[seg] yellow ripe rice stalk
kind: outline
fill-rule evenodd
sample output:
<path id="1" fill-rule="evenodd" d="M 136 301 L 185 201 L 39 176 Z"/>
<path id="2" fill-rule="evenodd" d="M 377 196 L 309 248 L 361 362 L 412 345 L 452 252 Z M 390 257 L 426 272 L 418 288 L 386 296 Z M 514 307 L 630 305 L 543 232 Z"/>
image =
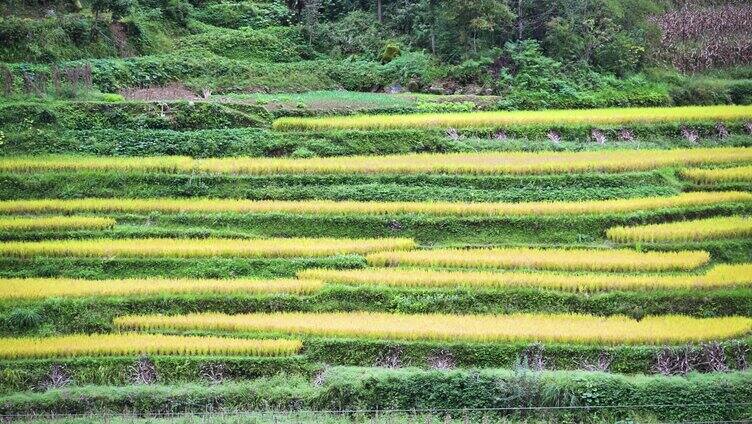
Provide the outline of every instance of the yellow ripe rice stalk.
<path id="1" fill-rule="evenodd" d="M 22 231 L 45 230 L 66 230 L 93 229 L 97 230 L 102 229 L 110 229 L 114 227 L 116 223 L 115 219 L 98 217 L 58 216 L 50 217 L 36 217 L 32 218 L 22 217 L 0 217 L 0 231 Z"/>
<path id="2" fill-rule="evenodd" d="M 716 205 L 720 204 L 752 202 L 752 192 L 689 192 L 674 196 L 567 202 L 523 202 L 519 203 L 487 202 L 378 202 L 314 200 L 306 201 L 259 201 L 240 199 L 177 199 L 167 198 L 145 199 L 45 199 L 0 201 L 0 213 L 148 213 L 152 212 L 175 213 L 283 213 L 328 215 L 351 214 L 418 214 L 452 216 L 480 216 L 567 215 L 623 213 L 652 210 Z"/>
<path id="3" fill-rule="evenodd" d="M 525 268 L 559 270 L 604 271 L 653 271 L 690 270 L 706 264 L 711 256 L 705 251 L 656 252 L 641 252 L 624 249 L 617 250 L 605 249 L 542 249 L 521 247 L 517 248 L 432 249 L 408 251 L 404 252 L 391 251 L 369 254 L 366 258 L 369 264 L 379 266 L 393 266 L 400 265 L 423 266 L 489 268 Z"/>
<path id="4" fill-rule="evenodd" d="M 698 168 L 682 170 L 680 173 L 682 177 L 698 183 L 716 183 L 739 182 L 752 182 L 752 166 L 741 166 L 743 167 L 738 167 L 714 169 L 708 169 Z"/>
<path id="5" fill-rule="evenodd" d="M 131 296 L 155 294 L 219 293 L 267 294 L 276 293 L 307 294 L 320 290 L 323 286 L 323 282 L 310 279 L 304 280 L 287 279 L 269 280 L 245 279 L 163 279 L 159 278 L 147 279 L 99 280 L 89 280 L 58 278 L 14 278 L 10 279 L 0 279 L 0 299 L 40 299 L 54 297 L 113 296 Z"/>
<path id="6" fill-rule="evenodd" d="M 182 156 L 132 157 L 52 155 L 45 156 L 9 156 L 0 158 L 0 172 L 23 172 L 56 171 L 101 170 L 122 171 L 136 171 L 187 172 L 191 171 L 194 162 L 193 158 Z"/>
<path id="7" fill-rule="evenodd" d="M 614 227 L 607 230 L 606 234 L 609 239 L 618 242 L 656 242 L 679 241 L 697 241 L 713 239 L 748 237 L 752 235 L 752 218 L 736 216 L 732 217 L 717 217 L 705 219 L 627 227 Z"/>
<path id="8" fill-rule="evenodd" d="M 128 333 L 120 334 L 70 335 L 50 337 L 0 338 L 0 358 L 5 359 L 96 356 L 142 355 L 235 355 L 268 356 L 287 356 L 296 354 L 302 347 L 300 340 L 272 339 L 248 339 L 217 337 L 206 337 Z"/>
<path id="9" fill-rule="evenodd" d="M 484 289 L 518 287 L 534 287 L 566 291 L 589 292 L 613 290 L 703 289 L 752 285 L 752 264 L 735 264 L 731 265 L 718 265 L 705 274 L 687 274 L 675 275 L 653 274 L 581 273 L 460 271 L 406 268 L 372 268 L 349 270 L 311 269 L 298 272 L 299 278 L 322 280 L 327 283 L 354 285 L 381 285 L 399 288 L 458 288 Z"/>
<path id="10" fill-rule="evenodd" d="M 13 172 L 26 172 L 50 170 L 80 171 L 93 170 L 179 172 L 206 172 L 210 173 L 266 175 L 273 174 L 368 174 L 391 173 L 411 174 L 415 173 L 480 174 L 547 174 L 589 172 L 623 172 L 655 169 L 663 167 L 744 164 L 752 163 L 752 148 L 742 147 L 718 147 L 710 148 L 659 150 L 620 149 L 574 152 L 501 152 L 401 154 L 397 155 L 308 158 L 260 158 L 246 157 L 195 159 L 180 157 L 150 157 L 146 158 L 58 156 L 22 157 L 0 157 L 0 171 Z"/>
<path id="11" fill-rule="evenodd" d="M 479 128 L 524 125 L 588 125 L 622 125 L 640 123 L 651 123 L 707 121 L 732 121 L 752 118 L 752 106 L 722 106 L 652 107 L 615 108 L 568 110 L 510 111 L 481 111 L 460 113 L 390 114 L 316 117 L 311 118 L 291 117 L 280 118 L 274 121 L 273 128 L 277 130 L 311 131 L 347 129 L 440 128 Z"/>
<path id="12" fill-rule="evenodd" d="M 26 257 L 43 256 L 104 257 L 120 256 L 127 257 L 246 257 L 261 258 L 284 257 L 316 257 L 346 254 L 362 254 L 385 250 L 415 248 L 414 240 L 403 238 L 357 239 L 311 238 L 282 238 L 245 240 L 241 239 L 178 239 L 160 238 L 158 239 L 93 239 L 71 240 L 49 240 L 33 242 L 12 242 L 0 243 L 0 256 Z"/>
<path id="13" fill-rule="evenodd" d="M 596 343 L 613 344 L 642 344 L 683 343 L 734 338 L 744 336 L 752 330 L 752 318 L 743 317 L 701 318 L 674 315 L 646 317 L 639 321 L 623 316 L 602 317 L 574 314 L 453 315 L 439 314 L 412 315 L 366 312 L 338 312 L 334 313 L 255 313 L 239 315 L 208 313 L 177 316 L 149 315 L 116 317 L 114 322 L 117 327 L 124 329 L 153 330 L 158 329 L 285 333 L 299 335 L 419 340 L 424 339 L 454 341 L 461 340 L 485 342 L 528 341 Z"/>
<path id="14" fill-rule="evenodd" d="M 742 164 L 752 162 L 752 148 L 737 147 L 664 150 L 642 150 L 628 149 L 573 152 L 493 152 L 437 154 L 431 153 L 373 156 L 331 157 L 298 159 L 284 158 L 234 158 L 204 159 L 197 162 L 197 170 L 213 173 L 257 174 L 370 174 L 389 173 L 404 174 L 427 173 L 466 174 L 553 174 L 587 172 L 616 172 L 637 171 L 676 166 L 692 166 L 722 164 Z"/>

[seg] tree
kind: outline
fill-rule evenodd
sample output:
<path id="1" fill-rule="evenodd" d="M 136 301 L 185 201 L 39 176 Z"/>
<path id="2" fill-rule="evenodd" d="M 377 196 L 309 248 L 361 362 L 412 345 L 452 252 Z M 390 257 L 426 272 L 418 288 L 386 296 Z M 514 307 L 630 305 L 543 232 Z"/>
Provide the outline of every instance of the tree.
<path id="1" fill-rule="evenodd" d="M 311 43 L 318 29 L 321 14 L 322 0 L 307 0 L 304 5 L 302 11 L 302 16 L 306 31 L 309 37 L 309 43 Z"/>
<path id="2" fill-rule="evenodd" d="M 457 33 L 460 44 L 471 47 L 474 53 L 478 51 L 478 38 L 487 36 L 499 31 L 506 27 L 510 26 L 515 17 L 505 0 L 446 0 L 441 3 L 443 20 L 450 26 L 449 30 Z M 501 42 L 491 44 L 501 45 Z"/>
<path id="3" fill-rule="evenodd" d="M 100 13 L 110 11 L 114 21 L 120 20 L 120 19 L 128 14 L 133 4 L 133 0 L 91 0 L 91 8 L 95 15 L 95 19 L 98 20 Z"/>

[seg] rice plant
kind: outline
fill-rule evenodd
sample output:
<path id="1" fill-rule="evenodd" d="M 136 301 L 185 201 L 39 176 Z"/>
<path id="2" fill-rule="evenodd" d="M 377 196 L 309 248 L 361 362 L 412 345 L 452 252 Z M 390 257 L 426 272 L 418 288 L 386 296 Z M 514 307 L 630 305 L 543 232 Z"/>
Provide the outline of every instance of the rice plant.
<path id="1" fill-rule="evenodd" d="M 181 156 L 133 157 L 52 155 L 45 156 L 8 156 L 0 159 L 0 172 L 29 172 L 58 170 L 63 171 L 96 170 L 129 171 L 156 171 L 167 172 L 190 171 L 194 162 L 192 158 Z"/>
<path id="2" fill-rule="evenodd" d="M 204 159 L 196 162 L 196 170 L 213 173 L 256 174 L 307 174 L 311 173 L 334 174 L 367 174 L 390 173 L 404 174 L 425 173 L 469 174 L 514 174 L 518 175 L 590 172 L 620 172 L 656 169 L 665 167 L 728 164 L 744 164 L 752 162 L 752 148 L 738 147 L 661 150 L 643 150 L 629 149 L 570 152 L 490 152 L 468 153 L 426 153 L 376 156 L 322 157 L 301 159 L 281 158 L 226 158 Z"/>
<path id="3" fill-rule="evenodd" d="M 602 317 L 577 314 L 450 315 L 434 314 L 413 315 L 369 312 L 345 312 L 323 313 L 288 312 L 284 313 L 254 313 L 238 315 L 207 313 L 172 316 L 157 315 L 125 316 L 115 318 L 114 323 L 120 329 L 255 332 L 266 332 L 329 337 L 346 337 L 419 340 L 423 339 L 453 341 L 461 340 L 487 342 L 517 341 L 521 340 L 532 341 L 618 344 L 643 344 L 682 343 L 733 338 L 747 335 L 752 329 L 752 318 L 743 317 L 701 318 L 673 315 L 645 317 L 639 321 L 623 316 Z"/>
<path id="4" fill-rule="evenodd" d="M 681 176 L 692 181 L 705 184 L 737 182 L 752 182 L 752 166 L 711 169 L 698 168 L 686 169 L 680 171 Z"/>
<path id="5" fill-rule="evenodd" d="M 182 239 L 156 238 L 154 239 L 92 239 L 70 240 L 50 240 L 31 242 L 12 242 L 0 243 L 0 256 L 21 257 L 48 256 L 97 257 L 181 257 L 185 258 L 202 257 L 247 257 L 260 258 L 283 257 L 316 257 L 346 254 L 363 254 L 382 250 L 405 249 L 414 248 L 414 240 L 401 238 L 360 239 L 310 238 L 282 238 L 243 240 L 245 239 Z"/>
<path id="6" fill-rule="evenodd" d="M 301 348 L 302 344 L 299 340 L 273 339 L 248 339 L 217 337 L 206 337 L 128 333 L 126 334 L 97 334 L 85 335 L 81 334 L 47 337 L 0 338 L 0 358 L 5 359 L 66 357 L 93 356 L 147 355 L 226 355 L 281 356 L 295 355 Z"/>
<path id="7" fill-rule="evenodd" d="M 627 227 L 621 226 L 608 229 L 606 234 L 609 239 L 622 243 L 633 242 L 659 242 L 682 241 L 698 241 L 711 239 L 734 238 L 748 237 L 752 236 L 752 218 L 736 216 L 732 217 L 716 217 L 705 219 Z"/>
<path id="8" fill-rule="evenodd" d="M 613 290 L 706 289 L 752 285 L 752 264 L 717 265 L 704 274 L 639 274 L 593 273 L 527 272 L 454 271 L 450 270 L 405 268 L 373 268 L 346 270 L 324 269 L 309 269 L 298 272 L 299 278 L 322 280 L 327 283 L 354 285 L 380 285 L 399 288 L 454 288 L 485 289 L 519 287 L 531 287 L 578 292 L 589 292 Z"/>
<path id="9" fill-rule="evenodd" d="M 656 252 L 641 252 L 623 249 L 618 250 L 602 249 L 540 249 L 539 248 L 513 248 L 431 249 L 407 251 L 391 251 L 369 254 L 366 258 L 369 264 L 379 266 L 397 266 L 395 265 L 489 268 L 523 268 L 561 270 L 605 271 L 653 271 L 690 270 L 706 264 L 711 256 L 705 251 Z"/>
<path id="10" fill-rule="evenodd" d="M 298 159 L 292 158 L 261 158 L 245 157 L 194 159 L 182 157 L 152 157 L 144 158 L 57 156 L 31 157 L 0 157 L 0 171 L 13 172 L 32 172 L 48 170 L 82 171 L 95 170 L 182 172 L 206 172 L 210 173 L 266 175 L 271 174 L 309 174 L 313 173 L 332 174 L 424 173 L 511 174 L 546 174 L 588 172 L 623 172 L 655 169 L 664 167 L 739 164 L 752 163 L 752 148 L 740 147 L 706 148 L 662 150 L 643 150 L 627 149 L 572 152 L 493 152 L 471 153 L 429 153 L 374 156 L 331 157 Z"/>
<path id="11" fill-rule="evenodd" d="M 699 121 L 732 121 L 752 118 L 752 106 L 712 106 L 608 108 L 600 109 L 574 110 L 506 111 L 483 111 L 463 113 L 391 114 L 315 117 L 311 118 L 287 117 L 276 119 L 272 127 L 277 130 L 306 131 L 315 131 L 345 129 L 369 129 L 422 128 L 478 128 L 526 125 L 620 125 L 640 123 L 677 123 Z"/>
<path id="12" fill-rule="evenodd" d="M 43 299 L 53 297 L 116 296 L 133 296 L 155 294 L 223 293 L 262 294 L 282 293 L 299 294 L 308 294 L 319 290 L 323 287 L 323 282 L 310 279 L 303 280 L 287 279 L 266 280 L 248 279 L 163 279 L 159 278 L 137 279 L 86 280 L 62 278 L 14 278 L 10 279 L 0 279 L 0 299 Z"/>
<path id="13" fill-rule="evenodd" d="M 510 203 L 498 202 L 399 202 L 310 200 L 306 201 L 260 201 L 240 199 L 203 199 L 199 198 L 185 199 L 162 198 L 146 199 L 44 199 L 0 201 L 0 213 L 147 213 L 152 212 L 175 213 L 280 213 L 325 215 L 358 214 L 386 215 L 391 214 L 417 214 L 451 216 L 477 216 L 572 215 L 618 213 L 717 205 L 727 203 L 741 203 L 752 202 L 752 192 L 688 192 L 674 196 L 582 201 L 550 201 Z"/>
<path id="14" fill-rule="evenodd" d="M 44 230 L 81 230 L 86 229 L 93 230 L 112 229 L 116 223 L 115 219 L 100 217 L 57 216 L 50 217 L 36 217 L 32 218 L 24 217 L 0 217 L 0 231 L 21 231 Z"/>

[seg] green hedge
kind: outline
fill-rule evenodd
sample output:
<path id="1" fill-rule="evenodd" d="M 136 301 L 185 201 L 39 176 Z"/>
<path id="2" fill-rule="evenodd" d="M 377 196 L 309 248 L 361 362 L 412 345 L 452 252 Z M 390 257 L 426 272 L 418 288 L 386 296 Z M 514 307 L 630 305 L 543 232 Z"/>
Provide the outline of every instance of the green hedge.
<path id="1" fill-rule="evenodd" d="M 348 339 L 307 339 L 304 343 L 304 356 L 265 358 L 228 356 L 148 356 L 154 365 L 158 384 L 199 383 L 213 383 L 256 379 L 280 374 L 309 377 L 325 374 L 331 365 L 363 366 L 370 367 L 383 362 L 385 357 L 395 358 L 400 367 L 435 368 L 439 359 L 453 368 L 487 368 L 528 369 L 537 360 L 531 357 L 540 353 L 547 370 L 577 370 L 595 363 L 606 356 L 609 362 L 608 371 L 629 374 L 640 373 L 653 374 L 657 354 L 665 348 L 650 346 L 589 346 L 570 344 L 551 344 L 507 343 L 503 344 L 475 343 L 399 342 Z M 0 394 L 27 391 L 43 391 L 50 386 L 54 366 L 75 386 L 94 385 L 132 385 L 134 377 L 133 366 L 139 358 L 132 356 L 92 357 L 4 360 L 0 361 Z M 739 346 L 748 346 L 749 340 L 722 343 L 726 356 L 726 364 L 733 370 L 738 368 Z M 693 355 L 702 356 L 702 345 L 674 347 L 678 350 L 688 349 Z M 699 368 L 697 372 L 707 371 Z"/>
<path id="2" fill-rule="evenodd" d="M 491 175 L 487 176 L 422 174 L 412 175 L 289 175 L 282 174 L 259 176 L 196 174 L 137 173 L 105 171 L 66 172 L 0 173 L 0 199 L 77 198 L 84 192 L 87 197 L 124 198 L 191 197 L 236 198 L 263 200 L 293 200 L 326 199 L 332 200 L 421 201 L 435 200 L 480 202 L 489 201 L 515 202 L 549 200 L 587 200 L 672 195 L 679 194 L 681 186 L 672 170 L 616 174 L 596 173 L 529 176 Z"/>
<path id="3" fill-rule="evenodd" d="M 517 342 L 499 343 L 425 342 L 421 341 L 403 342 L 380 340 L 318 338 L 304 340 L 304 354 L 311 361 L 329 364 L 372 367 L 389 358 L 396 361 L 400 367 L 417 367 L 425 369 L 435 368 L 439 360 L 458 368 L 491 368 L 524 369 L 536 366 L 540 357 L 546 370 L 579 370 L 597 363 L 602 358 L 608 358 L 608 372 L 628 374 L 655 374 L 656 356 L 664 350 L 665 346 L 600 346 L 569 344 L 534 344 Z M 725 356 L 725 362 L 729 369 L 740 369 L 739 358 L 752 359 L 748 348 L 750 341 L 746 339 L 721 343 Z M 703 355 L 701 345 L 672 346 L 677 352 L 687 350 L 698 357 Z M 698 368 L 697 372 L 707 371 Z"/>
<path id="4" fill-rule="evenodd" d="M 4 278 L 23 277 L 64 277 L 94 279 L 113 278 L 147 277 L 186 278 L 190 277 L 203 278 L 227 278 L 249 276 L 256 276 L 261 278 L 290 277 L 300 270 L 314 267 L 337 268 L 358 268 L 367 265 L 361 256 L 340 256 L 327 258 L 276 259 L 219 258 L 200 259 L 160 258 L 143 259 L 133 258 L 53 258 L 37 257 L 28 259 L 16 258 L 0 258 L 0 276 Z"/>
<path id="5" fill-rule="evenodd" d="M 0 154 L 83 153 L 99 155 L 137 156 L 160 155 L 186 155 L 198 157 L 257 156 L 327 156 L 385 154 L 420 152 L 452 152 L 498 150 L 540 151 L 545 150 L 565 151 L 592 150 L 607 148 L 661 148 L 694 147 L 698 145 L 683 138 L 680 124 L 637 125 L 630 128 L 638 142 L 617 141 L 619 128 L 611 127 L 601 128 L 608 140 L 604 146 L 592 141 L 591 126 L 582 125 L 554 126 L 517 126 L 504 129 L 507 140 L 496 140 L 497 129 L 460 130 L 461 138 L 452 140 L 443 130 L 430 129 L 357 131 L 351 130 L 281 133 L 254 127 L 267 126 L 271 116 L 262 106 L 243 103 L 185 102 L 148 103 L 142 102 L 107 103 L 99 102 L 53 102 L 0 103 L 0 128 L 5 134 L 4 143 L 0 147 Z M 726 125 L 732 135 L 724 140 L 718 137 L 714 122 L 689 124 L 700 136 L 702 145 L 735 146 L 751 146 L 752 138 L 739 122 Z M 562 135 L 561 143 L 552 143 L 546 136 L 551 128 Z"/>
<path id="6" fill-rule="evenodd" d="M 224 382 L 234 380 L 248 380 L 276 375 L 282 373 L 290 375 L 310 375 L 317 368 L 301 356 L 280 357 L 197 356 L 148 356 L 149 360 L 154 364 L 157 377 L 156 382 L 162 384 L 174 384 L 184 382 Z M 8 360 L 0 360 L 0 393 L 44 390 L 50 383 L 50 376 L 53 366 L 61 366 L 64 374 L 74 385 L 128 385 L 134 382 L 133 367 L 136 357 L 120 356 L 116 357 L 96 357 Z"/>
<path id="7" fill-rule="evenodd" d="M 233 213 L 215 214 L 160 214 L 156 213 L 133 215 L 111 214 L 122 226 L 113 230 L 69 232 L 67 237 L 88 237 L 110 235 L 125 237 L 144 235 L 167 236 L 189 236 L 204 237 L 215 234 L 237 237 L 332 237 L 355 238 L 386 237 L 410 237 L 425 245 L 466 244 L 489 244 L 504 245 L 527 244 L 546 244 L 551 245 L 568 243 L 578 246 L 604 242 L 605 231 L 612 226 L 659 223 L 669 220 L 696 219 L 720 215 L 749 214 L 752 204 L 722 204 L 717 206 L 668 209 L 637 213 L 570 216 L 474 216 L 462 217 L 409 214 L 383 215 L 300 215 L 284 213 L 252 214 Z M 704 244 L 716 253 L 739 257 L 736 262 L 746 261 L 752 253 L 743 251 L 749 243 L 746 239 Z M 32 233 L 23 238 L 43 238 L 62 233 Z M 6 237 L 18 239 L 18 235 L 5 233 Z"/>
<path id="8" fill-rule="evenodd" d="M 48 144 L 64 130 L 187 130 L 214 129 L 241 127 L 256 127 L 268 125 L 269 115 L 264 108 L 256 105 L 236 104 L 229 105 L 218 103 L 195 101 L 142 102 L 138 101 L 118 102 L 70 101 L 72 102 L 52 101 L 48 102 L 18 102 L 0 103 L 0 129 L 10 133 L 21 132 L 20 136 L 27 135 L 28 141 L 42 143 L 38 139 L 45 136 Z M 30 132 L 40 134 L 36 137 L 29 137 L 25 130 L 34 130 Z M 36 130 L 50 130 L 50 132 L 40 132 Z M 72 134 L 86 136 L 86 132 L 79 134 Z M 36 153 L 33 149 L 27 153 Z"/>
<path id="9" fill-rule="evenodd" d="M 750 417 L 749 403 L 752 398 L 752 375 L 748 372 L 680 377 L 632 377 L 599 373 L 573 372 L 516 372 L 501 370 L 454 371 L 387 370 L 338 367 L 328 370 L 323 376 L 323 385 L 314 385 L 300 377 L 276 377 L 259 379 L 252 382 L 205 386 L 188 384 L 179 386 L 147 385 L 122 387 L 94 386 L 57 389 L 42 393 L 24 392 L 0 398 L 0 413 L 89 413 L 136 412 L 140 414 L 215 410 L 313 409 L 318 410 L 454 410 L 460 416 L 463 408 L 508 408 L 578 406 L 591 408 L 577 411 L 560 412 L 562 419 L 578 422 L 587 416 L 604 415 L 615 419 L 631 417 L 635 412 L 654 415 L 659 421 L 714 420 L 744 420 Z M 505 410 L 491 413 L 500 415 L 516 414 L 520 412 Z"/>
<path id="10" fill-rule="evenodd" d="M 180 314 L 198 312 L 221 312 L 231 314 L 277 311 L 346 311 L 357 310 L 408 313 L 447 313 L 451 314 L 536 312 L 553 313 L 582 313 L 600 315 L 622 314 L 638 318 L 646 315 L 679 314 L 703 317 L 730 316 L 752 316 L 752 293 L 745 288 L 714 290 L 684 290 L 618 291 L 588 294 L 531 288 L 483 289 L 397 289 L 381 287 L 355 287 L 330 285 L 320 292 L 310 295 L 197 294 L 149 295 L 122 297 L 56 298 L 42 300 L 8 301 L 0 302 L 0 334 L 39 334 L 113 331 L 112 319 L 119 315 L 156 313 L 167 314 Z M 123 276 L 116 273 L 91 275 L 97 278 L 117 278 Z M 150 261 L 141 261 L 144 268 L 152 265 Z M 34 275 L 34 269 L 27 269 L 27 275 Z M 67 269 L 68 274 L 74 273 L 76 269 Z"/>

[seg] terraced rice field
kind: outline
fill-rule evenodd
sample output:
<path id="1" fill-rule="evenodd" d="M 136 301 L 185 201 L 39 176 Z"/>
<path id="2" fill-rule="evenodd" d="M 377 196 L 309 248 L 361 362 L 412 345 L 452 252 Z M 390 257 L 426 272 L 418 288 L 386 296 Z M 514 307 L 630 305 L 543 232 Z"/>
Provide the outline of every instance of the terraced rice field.
<path id="1" fill-rule="evenodd" d="M 622 125 L 640 123 L 673 122 L 678 120 L 689 121 L 717 120 L 726 121 L 748 118 L 752 110 L 751 106 L 693 106 L 695 107 L 598 109 L 576 111 L 570 110 L 523 111 L 503 112 L 489 112 L 421 114 L 394 116 L 379 115 L 363 116 L 296 118 L 291 117 L 279 119 L 274 123 L 274 128 L 282 130 L 312 130 L 352 128 L 359 129 L 377 129 L 427 127 L 500 127 L 510 125 L 553 124 L 589 124 L 595 126 L 609 124 Z"/>
<path id="2" fill-rule="evenodd" d="M 565 393 L 576 382 L 606 389 L 618 379 L 626 387 L 727 384 L 747 393 L 752 350 L 752 198 L 747 174 L 752 163 L 752 149 L 742 136 L 733 143 L 717 139 L 690 147 L 683 140 L 661 150 L 642 150 L 633 142 L 602 146 L 588 140 L 574 151 L 556 147 L 541 152 L 497 150 L 462 153 L 380 154 L 346 157 L 211 157 L 17 156 L 0 158 L 0 211 L 0 405 L 18 405 L 17 392 L 48 390 L 54 376 L 76 409 L 89 386 L 115 385 L 118 399 L 138 399 L 118 388 L 149 382 L 148 390 L 204 391 L 219 400 L 236 383 L 255 407 L 286 408 L 298 401 L 319 406 L 374 387 L 387 393 L 421 387 L 441 387 L 456 376 L 492 375 L 481 383 L 484 393 L 499 391 L 499 378 L 544 379 L 552 392 Z M 494 127 L 515 124 L 595 126 L 658 122 L 679 127 L 701 121 L 705 126 L 752 119 L 752 108 L 734 107 L 485 113 L 441 115 L 295 118 L 276 121 L 278 130 L 327 131 L 344 128 L 381 131 L 373 128 Z M 455 384 L 468 388 L 475 377 L 464 377 Z M 330 376 L 343 374 L 341 388 Z"/>
<path id="3" fill-rule="evenodd" d="M 330 336 L 365 337 L 396 339 L 427 339 L 483 341 L 539 340 L 564 342 L 649 344 L 654 343 L 675 343 L 729 338 L 747 334 L 752 328 L 752 319 L 739 317 L 701 319 L 676 316 L 646 317 L 639 321 L 619 316 L 606 318 L 583 315 L 536 314 L 494 316 L 488 315 L 445 315 L 441 314 L 419 315 L 373 313 L 328 313 L 316 314 L 294 313 L 226 315 L 220 314 L 201 314 L 174 316 L 124 316 L 116 319 L 115 324 L 118 328 L 143 330 L 162 329 L 278 332 Z"/>

